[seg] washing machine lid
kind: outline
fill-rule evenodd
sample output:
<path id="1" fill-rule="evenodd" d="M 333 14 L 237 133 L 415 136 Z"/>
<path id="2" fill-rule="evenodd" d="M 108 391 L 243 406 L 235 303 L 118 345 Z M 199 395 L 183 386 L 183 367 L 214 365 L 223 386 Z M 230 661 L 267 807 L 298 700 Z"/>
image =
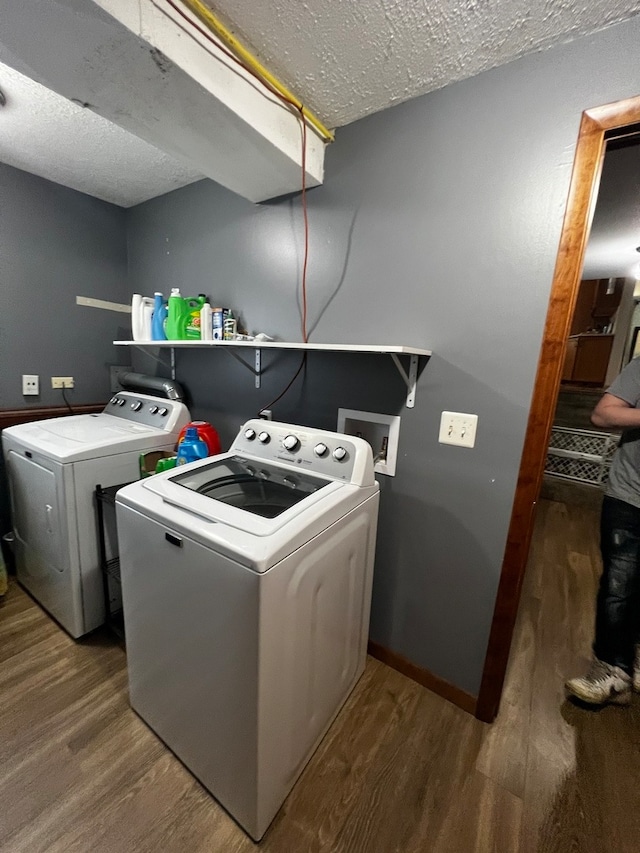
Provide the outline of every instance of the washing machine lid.
<path id="1" fill-rule="evenodd" d="M 273 477 L 262 499 L 256 496 L 261 482 L 245 470 L 247 465 L 255 465 L 257 460 L 243 460 L 229 453 L 186 466 L 184 473 L 175 469 L 126 486 L 117 493 L 117 503 L 140 512 L 179 534 L 185 535 L 257 572 L 264 572 L 322 532 L 378 491 L 378 483 L 365 487 L 319 477 L 282 466 L 274 466 Z M 220 501 L 214 496 L 218 490 L 216 483 L 225 495 Z M 291 480 L 294 485 L 286 485 L 285 479 Z M 197 491 L 199 482 L 205 490 Z"/>
<path id="2" fill-rule="evenodd" d="M 236 455 L 229 455 L 221 459 L 217 458 L 194 469 L 190 466 L 187 470 L 171 474 L 168 480 L 199 496 L 198 500 L 202 513 L 218 515 L 219 509 L 209 505 L 210 501 L 238 508 L 249 514 L 267 519 L 274 519 L 295 506 L 301 501 L 330 484 L 331 480 L 301 471 L 295 471 L 263 461 L 258 462 Z M 190 493 L 185 499 L 193 497 Z"/>
<path id="3" fill-rule="evenodd" d="M 185 511 L 210 523 L 250 533 L 254 537 L 269 537 L 285 525 L 304 526 L 304 515 L 319 511 L 319 505 L 348 485 L 301 471 L 291 471 L 289 467 L 275 465 L 244 458 L 230 452 L 186 466 L 182 471 L 178 468 L 147 479 L 142 484 L 143 490 L 159 496 L 165 505 L 167 514 L 172 515 L 176 511 Z"/>
<path id="4" fill-rule="evenodd" d="M 28 449 L 39 452 L 58 462 L 67 463 L 102 457 L 139 449 L 151 449 L 170 444 L 174 435 L 158 428 L 130 422 L 108 414 L 85 414 L 40 421 L 7 428 L 4 432 L 7 438 Z"/>

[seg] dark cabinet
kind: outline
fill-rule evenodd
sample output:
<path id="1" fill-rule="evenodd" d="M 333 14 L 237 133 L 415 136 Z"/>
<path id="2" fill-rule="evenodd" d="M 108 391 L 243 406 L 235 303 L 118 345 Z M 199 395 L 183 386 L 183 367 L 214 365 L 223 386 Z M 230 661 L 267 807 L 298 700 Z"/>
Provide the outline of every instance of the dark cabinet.
<path id="1" fill-rule="evenodd" d="M 574 335 L 568 339 L 562 378 L 564 382 L 580 384 L 602 386 L 605 382 L 614 336 L 599 334 Z"/>

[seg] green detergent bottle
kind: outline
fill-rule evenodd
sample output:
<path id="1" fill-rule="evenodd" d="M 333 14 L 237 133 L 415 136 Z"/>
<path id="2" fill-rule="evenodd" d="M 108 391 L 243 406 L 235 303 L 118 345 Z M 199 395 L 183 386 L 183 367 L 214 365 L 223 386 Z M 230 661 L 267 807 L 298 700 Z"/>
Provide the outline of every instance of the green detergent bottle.
<path id="1" fill-rule="evenodd" d="M 189 309 L 186 300 L 181 297 L 179 288 L 172 288 L 168 303 L 168 311 L 166 323 L 166 336 L 168 340 L 185 340 L 187 336 L 187 325 L 189 317 Z"/>
<path id="2" fill-rule="evenodd" d="M 186 338 L 190 340 L 200 340 L 202 336 L 200 324 L 200 312 L 206 300 L 205 294 L 200 294 L 196 297 L 185 297 L 185 301 L 188 309 L 188 316 L 186 328 Z"/>

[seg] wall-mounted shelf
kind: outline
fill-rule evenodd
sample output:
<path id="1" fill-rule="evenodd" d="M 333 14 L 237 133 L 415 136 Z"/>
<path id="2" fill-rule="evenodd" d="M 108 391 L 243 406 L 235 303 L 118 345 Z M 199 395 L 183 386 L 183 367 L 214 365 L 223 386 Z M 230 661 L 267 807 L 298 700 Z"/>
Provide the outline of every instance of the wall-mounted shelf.
<path id="1" fill-rule="evenodd" d="M 115 346 L 126 346 L 138 348 L 142 350 L 157 349 L 170 349 L 172 353 L 172 375 L 175 371 L 174 350 L 178 348 L 201 349 L 225 349 L 255 375 L 256 388 L 260 388 L 260 380 L 262 372 L 261 353 L 262 349 L 284 349 L 306 351 L 346 352 L 369 354 L 389 354 L 408 389 L 406 404 L 410 408 L 414 406 L 419 356 L 430 357 L 433 352 L 425 349 L 396 345 L 327 344 L 268 341 L 210 341 L 194 340 L 192 341 L 114 341 Z M 249 365 L 233 351 L 247 348 L 254 351 L 254 365 Z M 409 356 L 409 369 L 408 374 L 398 357 L 404 355 Z"/>

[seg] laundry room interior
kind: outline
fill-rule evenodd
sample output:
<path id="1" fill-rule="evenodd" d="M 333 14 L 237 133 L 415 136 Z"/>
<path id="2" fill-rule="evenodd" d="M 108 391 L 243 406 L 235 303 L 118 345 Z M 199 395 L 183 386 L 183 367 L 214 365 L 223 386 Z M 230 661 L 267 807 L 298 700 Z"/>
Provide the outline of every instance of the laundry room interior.
<path id="1" fill-rule="evenodd" d="M 100 627 L 81 637 L 41 608 L 14 576 L 13 517 L 7 464 L 0 470 L 0 534 L 9 583 L 0 605 L 6 709 L 0 739 L 7 744 L 10 840 L 5 850 L 92 849 L 90 807 L 77 805 L 86 784 L 95 814 L 100 810 L 97 850 L 536 850 L 538 834 L 556 831 L 547 820 L 567 769 L 578 761 L 569 746 L 580 723 L 561 710 L 563 672 L 544 693 L 564 758 L 539 805 L 528 807 L 542 776 L 549 728 L 534 717 L 536 696 L 521 707 L 515 686 L 527 680 L 536 639 L 516 618 L 547 444 L 533 444 L 540 363 L 556 392 L 547 420 L 550 429 L 563 370 L 564 348 L 540 360 L 584 111 L 622 102 L 620 126 L 640 127 L 640 72 L 631 59 L 640 38 L 637 3 L 597 4 L 592 24 L 569 2 L 548 33 L 536 13 L 516 12 L 498 51 L 491 54 L 479 11 L 450 8 L 450 26 L 438 37 L 425 9 L 403 54 L 385 24 L 385 1 L 361 4 L 345 18 L 337 46 L 316 39 L 342 5 L 249 2 L 206 5 L 290 93 L 284 99 L 227 54 L 239 55 L 193 10 L 206 4 L 168 0 L 7 0 L 0 34 L 0 429 L 17 429 L 50 418 L 102 416 L 116 398 L 164 397 L 163 391 L 121 386 L 123 373 L 178 384 L 187 414 L 172 427 L 170 442 L 188 421 L 206 422 L 216 430 L 222 454 L 262 456 L 244 442 L 248 422 L 268 433 L 263 449 L 292 435 L 310 448 L 374 435 L 369 461 L 375 477 L 377 533 L 360 675 L 351 680 L 305 748 L 305 763 L 287 771 L 296 785 L 272 823 L 245 834 L 129 707 L 125 642 Z M 204 295 L 212 307 L 230 308 L 237 340 L 132 340 L 132 297 Z M 22 713 L 40 739 L 36 751 L 50 780 L 30 796 L 34 776 L 24 775 L 29 731 L 18 731 Z M 561 665 L 573 669 L 590 653 L 588 604 Z M 133 754 L 141 772 L 120 763 L 117 778 L 106 769 L 110 748 Z M 47 661 L 42 707 L 49 708 L 49 723 L 37 718 L 38 656 Z M 614 276 L 625 281 L 627 329 L 634 330 L 633 272 Z M 440 40 L 463 53 L 436 66 L 428 57 Z M 83 728 L 83 689 L 96 696 L 96 716 Z M 155 778 L 160 802 L 178 801 L 176 815 L 153 813 Z M 364 475 L 361 484 L 350 466 L 343 487 L 375 488 Z M 462 418 L 463 440 L 456 446 L 445 435 Z M 87 682 L 66 706 L 73 673 Z M 129 524 L 138 504 L 115 504 Z M 523 452 L 540 461 L 527 481 Z M 382 471 L 393 432 L 393 470 Z M 628 334 L 619 360 L 633 355 Z M 571 298 L 575 303 L 581 278 L 577 270 Z M 346 50 L 335 70 L 332 51 Z"/>

